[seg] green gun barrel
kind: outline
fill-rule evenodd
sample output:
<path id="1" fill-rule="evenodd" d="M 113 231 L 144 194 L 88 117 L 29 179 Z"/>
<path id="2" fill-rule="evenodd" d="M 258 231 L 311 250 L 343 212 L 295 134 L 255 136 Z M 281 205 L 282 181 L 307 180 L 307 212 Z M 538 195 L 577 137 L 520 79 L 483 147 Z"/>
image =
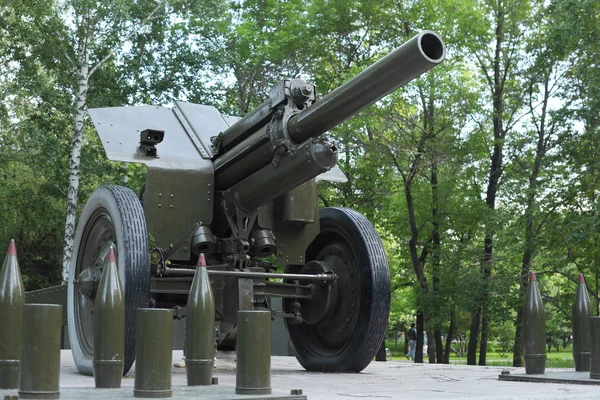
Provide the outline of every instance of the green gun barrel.
<path id="1" fill-rule="evenodd" d="M 592 309 L 583 274 L 580 274 L 575 299 L 572 310 L 573 353 L 575 368 L 576 371 L 590 371 L 590 347 L 591 343 L 590 332 L 590 318 L 592 315 Z"/>
<path id="2" fill-rule="evenodd" d="M 286 134 L 292 142 L 298 145 L 323 134 L 365 108 L 439 64 L 445 59 L 446 52 L 444 43 L 438 35 L 431 31 L 423 31 L 313 104 L 284 121 Z M 215 184 L 218 190 L 226 190 L 263 168 L 272 162 L 278 147 L 272 140 L 273 133 L 268 123 L 271 119 L 276 120 L 276 107 L 272 102 L 266 101 L 235 124 L 221 135 L 222 151 L 214 160 L 215 174 Z M 304 84 L 308 87 L 312 89 L 312 85 Z M 283 174 L 278 178 L 283 181 Z"/>
<path id="3" fill-rule="evenodd" d="M 94 355 L 93 364 L 95 384 L 97 388 L 117 388 L 121 386 L 124 364 L 124 344 L 125 304 L 122 286 L 119 278 L 114 250 L 112 245 L 109 250 L 101 279 L 96 293 L 94 331 Z"/>
<path id="4" fill-rule="evenodd" d="M 134 397 L 147 398 L 165 398 L 172 397 L 171 377 L 173 322 L 173 311 L 169 309 L 162 309 L 142 308 L 137 310 L 136 355 L 136 366 L 134 388 Z"/>
<path id="5" fill-rule="evenodd" d="M 271 312 L 268 310 L 240 310 L 237 314 L 236 374 L 236 394 L 249 395 L 260 395 L 271 394 L 271 382 L 270 378 L 271 366 Z"/>
<path id="6" fill-rule="evenodd" d="M 315 104 L 291 118 L 287 125 L 288 133 L 298 144 L 312 137 L 319 136 L 375 102 L 439 64 L 445 59 L 445 47 L 443 42 L 437 34 L 431 31 L 423 31 L 408 41 L 319 100 Z"/>
<path id="7" fill-rule="evenodd" d="M 540 293 L 537 284 L 535 273 L 531 271 L 528 290 L 523 308 L 523 330 L 524 352 L 525 366 L 526 374 L 544 374 L 546 363 L 546 341 L 545 316 L 544 309 Z"/>
<path id="8" fill-rule="evenodd" d="M 204 256 L 200 254 L 198 264 L 188 297 L 186 312 L 186 372 L 188 385 L 211 385 L 212 379 L 215 342 L 215 304 Z"/>
<path id="9" fill-rule="evenodd" d="M 18 394 L 20 398 L 29 399 L 58 399 L 60 395 L 59 391 L 61 339 L 63 311 L 61 305 L 45 304 L 25 304 L 24 307 L 20 381 Z"/>
<path id="10" fill-rule="evenodd" d="M 25 292 L 19 268 L 14 240 L 11 240 L 9 244 L 8 249 L 0 274 L 0 389 L 14 389 L 19 387 L 19 375 L 21 352 L 22 331 L 23 319 L 23 309 L 25 301 Z"/>

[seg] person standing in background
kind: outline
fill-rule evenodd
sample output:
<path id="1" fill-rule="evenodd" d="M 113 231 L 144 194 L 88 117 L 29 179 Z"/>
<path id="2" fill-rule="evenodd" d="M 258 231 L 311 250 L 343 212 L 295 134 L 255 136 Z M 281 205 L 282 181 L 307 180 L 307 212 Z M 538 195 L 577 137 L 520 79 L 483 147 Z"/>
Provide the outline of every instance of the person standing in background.
<path id="1" fill-rule="evenodd" d="M 416 348 L 417 338 L 416 324 L 412 323 L 410 328 L 408 332 L 409 352 L 406 355 L 407 359 L 411 359 L 413 362 Z"/>

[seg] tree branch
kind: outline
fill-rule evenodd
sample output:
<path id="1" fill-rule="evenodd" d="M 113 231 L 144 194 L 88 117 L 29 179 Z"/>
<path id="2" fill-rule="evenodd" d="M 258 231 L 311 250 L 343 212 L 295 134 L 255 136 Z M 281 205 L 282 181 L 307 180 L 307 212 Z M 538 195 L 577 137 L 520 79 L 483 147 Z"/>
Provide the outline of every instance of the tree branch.
<path id="1" fill-rule="evenodd" d="M 134 29 L 109 51 L 109 53 L 94 66 L 90 70 L 87 77 L 88 79 L 114 55 L 118 51 L 122 44 L 131 38 L 134 34 L 138 32 L 143 28 L 151 21 L 157 18 L 154 15 L 164 3 L 161 0 L 157 5 L 152 11 L 142 22 L 137 29 Z"/>

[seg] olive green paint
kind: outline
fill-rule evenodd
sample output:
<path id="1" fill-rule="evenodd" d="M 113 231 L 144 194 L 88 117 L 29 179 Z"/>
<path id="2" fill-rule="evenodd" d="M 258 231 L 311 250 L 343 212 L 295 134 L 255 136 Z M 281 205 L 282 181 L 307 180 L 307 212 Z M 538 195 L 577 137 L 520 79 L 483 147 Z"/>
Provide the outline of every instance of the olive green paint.
<path id="1" fill-rule="evenodd" d="M 21 352 L 23 310 L 25 299 L 25 292 L 19 268 L 16 252 L 14 245 L 14 241 L 11 242 L 1 270 L 0 271 L 0 389 L 14 389 L 19 387 L 19 373 Z"/>
<path id="2" fill-rule="evenodd" d="M 188 385 L 211 385 L 212 379 L 215 341 L 215 308 L 213 295 L 206 266 L 198 266 L 196 270 L 188 298 L 187 306 L 186 325 L 186 372 Z"/>
<path id="3" fill-rule="evenodd" d="M 271 311 L 267 310 L 240 310 L 237 314 L 237 334 L 236 357 L 236 394 L 250 394 L 254 395 L 261 394 L 271 394 L 271 381 L 270 377 L 271 369 Z"/>
<path id="4" fill-rule="evenodd" d="M 592 315 L 592 310 L 590 301 L 583 275 L 581 275 L 577 289 L 575 299 L 572 310 L 573 353 L 574 362 L 576 371 L 590 371 L 590 318 Z"/>
<path id="5" fill-rule="evenodd" d="M 134 397 L 147 398 L 163 398 L 172 397 L 171 377 L 173 322 L 173 311 L 169 309 L 155 309 L 145 308 L 137 310 L 136 355 L 136 367 L 134 389 Z"/>
<path id="6" fill-rule="evenodd" d="M 436 33 L 429 31 L 423 31 L 384 57 L 320 99 L 315 104 L 291 118 L 287 125 L 288 134 L 298 143 L 320 135 L 343 122 L 343 121 L 429 70 L 443 61 L 446 55 L 444 43 Z"/>
<path id="7" fill-rule="evenodd" d="M 21 358 L 21 368 L 19 390 L 19 397 L 26 399 L 59 399 L 60 358 L 62 321 L 62 306 L 46 304 L 25 304 L 23 318 L 23 336 Z"/>
<path id="8" fill-rule="evenodd" d="M 545 317 L 543 304 L 534 273 L 532 271 L 525 301 L 523 308 L 523 332 L 525 368 L 526 374 L 542 374 L 545 372 L 546 360 L 546 340 Z"/>
<path id="9" fill-rule="evenodd" d="M 95 302 L 94 341 L 94 353 L 93 364 L 95 384 L 97 388 L 120 388 L 123 373 L 124 361 L 125 302 L 122 288 L 112 247 L 111 247 L 97 291 Z M 110 252 L 113 252 L 112 262 Z"/>
<path id="10" fill-rule="evenodd" d="M 591 316 L 589 320 L 590 332 L 591 339 L 590 342 L 590 379 L 600 379 L 600 317 L 596 316 Z"/>

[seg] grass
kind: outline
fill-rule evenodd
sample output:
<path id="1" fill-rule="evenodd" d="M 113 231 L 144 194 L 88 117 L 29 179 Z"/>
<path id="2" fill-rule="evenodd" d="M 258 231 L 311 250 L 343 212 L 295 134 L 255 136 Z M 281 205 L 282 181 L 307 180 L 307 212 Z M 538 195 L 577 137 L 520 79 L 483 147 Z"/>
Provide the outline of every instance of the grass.
<path id="1" fill-rule="evenodd" d="M 574 368 L 574 364 L 571 347 L 567 347 L 567 349 L 556 352 L 554 348 L 551 353 L 547 353 L 547 357 L 546 368 Z M 504 353 L 494 348 L 495 351 L 488 351 L 487 356 L 487 366 L 512 366 L 512 353 Z M 406 360 L 403 343 L 399 342 L 397 346 L 394 341 L 390 342 L 386 342 L 386 346 L 392 351 L 392 360 Z M 466 365 L 467 361 L 466 357 L 458 357 L 453 353 L 450 354 L 450 364 L 461 365 Z"/>

